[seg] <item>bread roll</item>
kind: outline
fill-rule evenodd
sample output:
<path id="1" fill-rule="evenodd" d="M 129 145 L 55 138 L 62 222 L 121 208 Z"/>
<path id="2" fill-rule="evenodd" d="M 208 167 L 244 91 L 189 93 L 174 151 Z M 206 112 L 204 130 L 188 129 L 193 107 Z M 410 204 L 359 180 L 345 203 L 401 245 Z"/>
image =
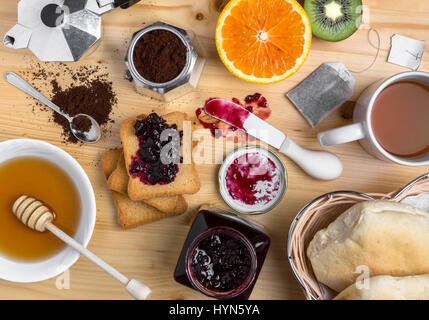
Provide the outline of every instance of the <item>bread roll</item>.
<path id="1" fill-rule="evenodd" d="M 350 286 L 333 299 L 336 300 L 429 300 L 429 275 L 420 275 L 418 276 L 397 277 L 387 276 L 377 276 L 369 279 L 369 287 L 366 289 L 357 289 L 356 285 L 354 284 Z"/>
<path id="2" fill-rule="evenodd" d="M 308 246 L 307 255 L 311 262 L 312 267 L 318 281 L 339 292 L 353 284 L 359 273 L 355 273 L 357 267 L 363 265 L 369 267 L 370 277 L 379 275 L 406 276 L 424 274 L 429 274 L 429 214 L 423 211 L 408 205 L 386 201 L 366 201 L 355 205 L 341 215 L 325 229 L 318 231 Z"/>

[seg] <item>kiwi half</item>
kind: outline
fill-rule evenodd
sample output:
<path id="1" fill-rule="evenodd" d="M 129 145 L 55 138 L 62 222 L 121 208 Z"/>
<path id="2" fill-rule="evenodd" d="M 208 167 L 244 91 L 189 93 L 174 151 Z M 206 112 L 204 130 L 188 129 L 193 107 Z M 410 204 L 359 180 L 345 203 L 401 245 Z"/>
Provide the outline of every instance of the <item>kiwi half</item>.
<path id="1" fill-rule="evenodd" d="M 359 27 L 362 21 L 362 0 L 305 0 L 304 4 L 304 8 L 309 17 L 313 33 L 317 37 L 321 39 L 334 42 L 343 40 L 351 36 Z"/>

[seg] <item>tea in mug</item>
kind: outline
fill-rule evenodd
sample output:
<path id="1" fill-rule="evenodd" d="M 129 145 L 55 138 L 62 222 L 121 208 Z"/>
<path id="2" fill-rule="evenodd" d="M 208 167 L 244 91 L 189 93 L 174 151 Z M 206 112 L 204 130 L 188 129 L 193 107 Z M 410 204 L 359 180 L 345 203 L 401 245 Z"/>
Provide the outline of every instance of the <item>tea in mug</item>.
<path id="1" fill-rule="evenodd" d="M 417 157 L 425 154 L 429 152 L 429 85 L 416 81 L 411 81 L 407 80 L 398 82 L 390 85 L 383 90 L 378 96 L 375 101 L 372 112 L 372 126 L 375 137 L 379 143 L 387 152 L 398 157 L 407 158 Z"/>

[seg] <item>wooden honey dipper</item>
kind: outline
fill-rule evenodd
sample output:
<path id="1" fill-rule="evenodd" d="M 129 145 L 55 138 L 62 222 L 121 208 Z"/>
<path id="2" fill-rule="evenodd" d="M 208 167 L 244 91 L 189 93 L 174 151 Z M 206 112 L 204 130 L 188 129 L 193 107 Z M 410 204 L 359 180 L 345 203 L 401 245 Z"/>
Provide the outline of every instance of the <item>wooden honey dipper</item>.
<path id="1" fill-rule="evenodd" d="M 141 300 L 145 300 L 149 299 L 151 292 L 150 288 L 139 281 L 134 279 L 129 280 L 128 278 L 102 260 L 54 225 L 55 214 L 51 212 L 49 208 L 35 198 L 24 195 L 16 199 L 12 209 L 14 214 L 23 224 L 32 229 L 41 232 L 48 230 L 67 244 L 86 257 L 124 285 L 129 293 L 136 299 Z"/>

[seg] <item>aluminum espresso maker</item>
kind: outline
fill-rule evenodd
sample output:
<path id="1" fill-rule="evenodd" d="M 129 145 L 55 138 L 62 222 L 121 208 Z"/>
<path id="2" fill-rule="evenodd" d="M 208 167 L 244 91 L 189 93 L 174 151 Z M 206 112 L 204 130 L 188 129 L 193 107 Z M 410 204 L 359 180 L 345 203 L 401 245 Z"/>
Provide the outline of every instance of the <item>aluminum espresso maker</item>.
<path id="1" fill-rule="evenodd" d="M 97 47 L 102 34 L 101 15 L 118 7 L 126 9 L 140 0 L 20 0 L 18 4 L 18 23 L 5 34 L 3 44 L 9 48 L 16 49 L 29 48 L 41 61 L 50 62 L 70 62 L 77 61 Z"/>

